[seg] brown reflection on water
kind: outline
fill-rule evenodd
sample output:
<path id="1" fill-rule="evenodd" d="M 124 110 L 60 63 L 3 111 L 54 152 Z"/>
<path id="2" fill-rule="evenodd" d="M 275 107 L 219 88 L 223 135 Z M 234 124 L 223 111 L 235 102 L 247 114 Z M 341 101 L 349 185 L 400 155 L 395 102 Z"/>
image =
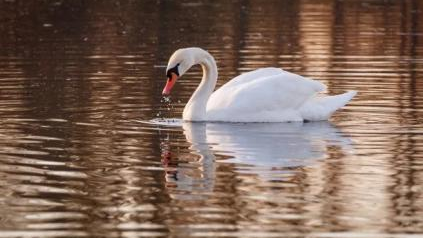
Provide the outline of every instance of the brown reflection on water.
<path id="1" fill-rule="evenodd" d="M 298 29 L 300 34 L 299 41 L 301 49 L 301 71 L 303 75 L 308 75 L 312 74 L 314 78 L 318 79 L 332 88 L 331 81 L 329 80 L 325 80 L 328 76 L 326 75 L 330 72 L 332 64 L 333 40 L 333 27 L 336 14 L 334 14 L 335 8 L 335 3 L 332 1 L 303 1 L 303 4 L 300 5 L 301 9 L 300 9 Z M 329 88 L 329 93 L 338 93 L 333 91 Z"/>
<path id="2" fill-rule="evenodd" d="M 0 214 L 0 237 L 206 237 L 283 237 L 384 236 L 401 237 L 423 233 L 422 103 L 423 27 L 423 4 L 416 0 L 394 1 L 340 1 L 336 0 L 302 1 L 149 1 L 0 1 Z M 164 81 L 166 60 L 176 48 L 198 46 L 208 49 L 216 58 L 219 68 L 219 86 L 238 74 L 260 67 L 276 66 L 320 80 L 328 85 L 330 95 L 352 89 L 360 91 L 358 96 L 332 119 L 332 125 L 316 125 L 288 126 L 289 131 L 275 133 L 274 128 L 264 126 L 255 134 L 242 134 L 242 126 L 238 125 L 223 129 L 209 125 L 194 133 L 188 128 L 152 125 L 139 122 L 161 116 L 179 118 L 184 105 L 202 77 L 198 66 L 180 79 L 170 105 L 162 102 L 160 94 Z"/>

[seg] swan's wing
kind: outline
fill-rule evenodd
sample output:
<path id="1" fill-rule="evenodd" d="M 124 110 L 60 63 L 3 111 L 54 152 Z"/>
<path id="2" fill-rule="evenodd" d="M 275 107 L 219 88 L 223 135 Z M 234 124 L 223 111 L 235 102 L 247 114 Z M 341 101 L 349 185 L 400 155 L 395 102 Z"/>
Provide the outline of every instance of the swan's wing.
<path id="1" fill-rule="evenodd" d="M 252 81 L 266 77 L 281 74 L 285 71 L 281 70 L 283 69 L 271 67 L 266 67 L 268 68 L 262 68 L 247 72 L 237 76 L 222 86 L 219 90 L 223 88 L 228 89 L 233 87 L 237 87 L 239 85 L 251 82 Z"/>
<path id="2" fill-rule="evenodd" d="M 297 110 L 305 101 L 309 99 L 317 93 L 326 89 L 325 85 L 319 82 L 288 72 L 280 70 L 279 74 L 268 75 L 253 79 L 251 78 L 244 78 L 233 84 L 230 82 L 229 86 L 224 85 L 212 94 L 207 105 L 207 113 L 210 115 L 215 115 L 217 119 L 221 117 L 227 117 L 227 115 L 236 116 L 250 116 L 254 113 L 282 111 L 289 110 Z"/>

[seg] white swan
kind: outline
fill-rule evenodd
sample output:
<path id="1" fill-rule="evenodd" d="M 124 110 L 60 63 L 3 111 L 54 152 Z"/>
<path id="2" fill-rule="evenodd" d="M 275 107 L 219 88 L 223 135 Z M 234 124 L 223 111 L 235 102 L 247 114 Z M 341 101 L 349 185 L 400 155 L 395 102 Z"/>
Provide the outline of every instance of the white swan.
<path id="1" fill-rule="evenodd" d="M 332 96 L 316 96 L 320 92 L 326 90 L 326 86 L 319 82 L 276 68 L 262 68 L 237 76 L 214 92 L 218 73 L 214 58 L 205 50 L 198 48 L 185 48 L 175 51 L 168 62 L 167 71 L 167 83 L 163 90 L 163 95 L 168 95 L 178 78 L 184 74 L 192 65 L 201 64 L 203 71 L 203 77 L 200 84 L 193 94 L 183 110 L 183 121 L 214 121 L 237 122 L 268 122 L 311 121 L 326 120 L 339 108 L 343 106 L 356 95 L 356 91 L 350 91 L 343 94 Z"/>

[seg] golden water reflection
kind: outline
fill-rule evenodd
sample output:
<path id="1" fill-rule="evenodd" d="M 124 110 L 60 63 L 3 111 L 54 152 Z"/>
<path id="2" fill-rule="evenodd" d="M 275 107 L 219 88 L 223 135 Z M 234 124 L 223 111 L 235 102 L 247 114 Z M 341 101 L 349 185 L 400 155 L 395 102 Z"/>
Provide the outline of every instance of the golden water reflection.
<path id="1" fill-rule="evenodd" d="M 43 2 L 19 1 L 0 1 L 0 178 L 0 237 L 398 237 L 417 237 L 423 234 L 423 165 L 422 161 L 423 63 L 423 3 L 417 0 L 391 1 L 376 0 L 226 1 L 58 1 Z M 251 125 L 192 125 L 166 126 L 140 122 L 158 117 L 180 118 L 182 109 L 201 77 L 198 66 L 180 79 L 170 103 L 162 102 L 160 93 L 165 79 L 164 65 L 175 48 L 198 46 L 207 49 L 215 56 L 219 69 L 219 85 L 239 74 L 259 67 L 276 66 L 320 80 L 328 85 L 330 94 L 358 89 L 358 96 L 326 124 Z"/>

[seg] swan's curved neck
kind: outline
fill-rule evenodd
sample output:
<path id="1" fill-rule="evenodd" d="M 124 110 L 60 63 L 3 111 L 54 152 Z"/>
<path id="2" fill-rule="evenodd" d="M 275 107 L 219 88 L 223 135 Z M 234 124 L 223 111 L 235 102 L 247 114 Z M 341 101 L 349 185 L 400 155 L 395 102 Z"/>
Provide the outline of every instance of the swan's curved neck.
<path id="1" fill-rule="evenodd" d="M 203 76 L 201 81 L 199 85 L 195 91 L 186 105 L 183 112 L 183 119 L 189 121 L 206 121 L 206 109 L 208 100 L 213 91 L 215 87 L 218 75 L 217 71 L 217 67 L 214 58 L 208 53 L 204 51 L 197 56 L 198 59 L 196 63 L 200 64 L 202 68 L 203 72 Z"/>

